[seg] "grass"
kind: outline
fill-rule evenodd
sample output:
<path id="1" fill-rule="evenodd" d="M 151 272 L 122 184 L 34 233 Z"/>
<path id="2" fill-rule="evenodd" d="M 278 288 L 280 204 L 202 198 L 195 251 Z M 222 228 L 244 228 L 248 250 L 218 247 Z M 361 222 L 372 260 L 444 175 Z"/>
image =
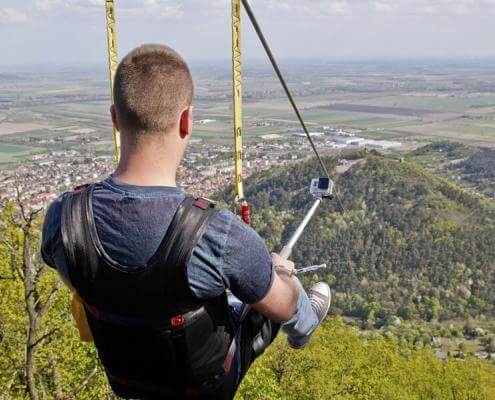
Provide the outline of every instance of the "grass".
<path id="1" fill-rule="evenodd" d="M 24 157 L 31 155 L 34 151 L 38 150 L 36 148 L 24 146 L 12 145 L 4 144 L 0 144 L 0 164 L 12 163 L 19 161 Z"/>
<path id="2" fill-rule="evenodd" d="M 359 135 L 366 138 L 384 140 L 388 140 L 403 139 L 403 138 L 408 136 L 407 134 L 398 132 L 380 131 L 364 131 Z"/>
<path id="3" fill-rule="evenodd" d="M 401 95 L 397 96 L 391 95 L 373 98 L 357 102 L 368 105 L 381 106 L 399 107 L 425 109 L 435 111 L 463 112 L 472 107 L 488 106 L 495 106 L 495 95 L 479 95 L 475 94 L 471 95 L 447 95 L 443 94 L 425 95 L 420 94 L 416 95 Z"/>

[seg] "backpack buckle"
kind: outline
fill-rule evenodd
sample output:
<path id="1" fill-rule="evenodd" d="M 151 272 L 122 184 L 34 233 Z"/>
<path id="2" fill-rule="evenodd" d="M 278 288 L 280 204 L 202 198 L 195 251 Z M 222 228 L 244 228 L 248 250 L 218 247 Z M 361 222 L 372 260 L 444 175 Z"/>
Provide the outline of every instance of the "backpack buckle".
<path id="1" fill-rule="evenodd" d="M 174 328 L 179 328 L 184 325 L 185 321 L 185 319 L 183 315 L 178 315 L 176 316 L 175 316 L 170 319 L 170 323 L 173 329 Z"/>

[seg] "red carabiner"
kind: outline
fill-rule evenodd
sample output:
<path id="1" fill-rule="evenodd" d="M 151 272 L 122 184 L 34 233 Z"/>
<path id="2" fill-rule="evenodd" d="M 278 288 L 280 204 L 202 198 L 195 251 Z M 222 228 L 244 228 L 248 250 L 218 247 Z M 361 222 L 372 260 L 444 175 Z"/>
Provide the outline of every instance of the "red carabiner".
<path id="1" fill-rule="evenodd" d="M 250 209 L 248 203 L 244 200 L 242 203 L 242 219 L 247 225 L 251 225 Z"/>

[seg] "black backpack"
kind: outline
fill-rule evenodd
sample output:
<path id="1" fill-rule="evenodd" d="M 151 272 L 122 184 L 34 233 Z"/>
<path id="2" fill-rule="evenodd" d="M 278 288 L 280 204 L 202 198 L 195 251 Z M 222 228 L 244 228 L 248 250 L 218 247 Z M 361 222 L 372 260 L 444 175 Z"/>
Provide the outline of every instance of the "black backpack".
<path id="1" fill-rule="evenodd" d="M 110 384 L 116 395 L 126 398 L 165 399 L 204 398 L 221 398 L 214 394 L 232 390 L 237 380 L 230 368 L 236 352 L 236 334 L 230 325 L 226 294 L 207 302 L 198 301 L 188 286 L 187 263 L 196 244 L 203 234 L 213 212 L 214 205 L 207 200 L 188 197 L 181 203 L 163 240 L 146 267 L 130 271 L 108 256 L 97 235 L 92 206 L 92 197 L 95 186 L 91 185 L 74 190 L 64 201 L 61 220 L 63 244 L 71 282 L 83 301 L 90 328 L 101 360 Z"/>

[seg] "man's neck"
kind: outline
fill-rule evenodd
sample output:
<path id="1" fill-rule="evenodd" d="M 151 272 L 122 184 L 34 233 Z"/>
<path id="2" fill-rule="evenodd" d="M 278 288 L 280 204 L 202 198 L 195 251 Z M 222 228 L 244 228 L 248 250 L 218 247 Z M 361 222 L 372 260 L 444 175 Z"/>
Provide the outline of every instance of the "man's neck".
<path id="1" fill-rule="evenodd" d="M 119 166 L 113 175 L 113 177 L 124 183 L 125 183 L 137 186 L 163 186 L 176 187 L 176 171 L 171 174 L 165 171 L 161 175 L 158 170 L 152 172 L 145 169 L 139 170 L 134 167 L 130 168 L 122 168 Z"/>
<path id="2" fill-rule="evenodd" d="M 151 143 L 144 145 L 130 149 L 129 146 L 123 146 L 122 157 L 118 167 L 112 176 L 122 182 L 138 186 L 176 186 L 176 178 L 177 170 L 180 158 L 178 158 L 173 148 L 162 144 Z"/>

